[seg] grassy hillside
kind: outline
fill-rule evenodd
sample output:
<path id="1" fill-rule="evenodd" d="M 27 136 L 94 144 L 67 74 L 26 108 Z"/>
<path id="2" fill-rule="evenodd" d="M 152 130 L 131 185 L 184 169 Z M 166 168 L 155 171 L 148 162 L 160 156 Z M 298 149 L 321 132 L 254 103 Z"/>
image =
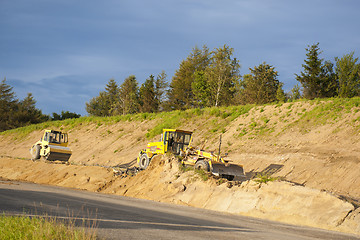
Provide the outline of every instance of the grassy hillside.
<path id="1" fill-rule="evenodd" d="M 121 148 L 114 149 L 114 153 L 120 154 L 122 150 L 139 145 L 144 147 L 147 142 L 158 138 L 164 128 L 179 128 L 194 131 L 194 144 L 203 146 L 207 149 L 217 148 L 219 135 L 223 135 L 224 151 L 237 152 L 242 147 L 246 143 L 261 141 L 272 142 L 274 147 L 281 145 L 281 137 L 291 135 L 297 140 L 297 135 L 303 137 L 309 134 L 318 134 L 320 138 L 329 137 L 337 133 L 346 132 L 346 135 L 356 136 L 359 132 L 360 120 L 359 110 L 360 98 L 346 99 L 340 99 L 334 98 L 309 101 L 300 101 L 288 103 L 282 103 L 259 106 L 253 105 L 223 107 L 219 108 L 190 109 L 188 110 L 157 113 L 144 113 L 131 115 L 108 117 L 83 117 L 76 119 L 69 119 L 61 121 L 53 121 L 6 131 L 0 134 L 4 137 L 16 140 L 29 138 L 35 131 L 38 136 L 33 141 L 41 136 L 40 131 L 50 128 L 70 132 L 70 145 L 77 145 L 81 139 L 99 138 L 96 142 L 107 143 L 108 147 L 119 140 L 124 143 L 131 142 L 131 146 L 124 144 Z M 323 136 L 322 126 L 327 126 L 326 136 Z M 103 152 L 106 144 L 100 144 Z M 329 128 L 333 131 L 328 132 Z"/>
<path id="2" fill-rule="evenodd" d="M 215 108 L 193 109 L 182 111 L 178 111 L 155 113 L 143 113 L 109 117 L 83 117 L 75 119 L 68 119 L 61 121 L 52 121 L 24 127 L 2 132 L 1 135 L 15 135 L 19 137 L 25 137 L 34 131 L 49 128 L 54 128 L 67 131 L 70 131 L 79 127 L 88 125 L 105 126 L 120 124 L 126 122 L 143 122 L 152 121 L 157 122 L 147 130 L 146 138 L 150 139 L 162 133 L 162 128 L 177 128 L 186 125 L 194 125 L 197 129 L 209 131 L 211 133 L 225 133 L 229 124 L 240 117 L 245 118 L 251 115 L 252 117 L 247 124 L 240 125 L 237 131 L 239 137 L 247 136 L 260 136 L 275 132 L 278 132 L 276 124 L 281 123 L 282 131 L 292 127 L 296 127 L 304 133 L 311 131 L 312 128 L 327 124 L 333 124 L 343 119 L 345 114 L 347 116 L 358 113 L 360 106 L 360 98 L 345 99 L 335 98 L 330 99 L 308 100 L 286 103 L 282 103 L 263 105 L 253 105 L 235 106 Z M 356 118 L 346 123 L 351 126 L 358 126 L 359 118 Z M 200 120 L 206 125 L 196 124 Z M 276 118 L 276 123 L 272 120 Z"/>
<path id="3" fill-rule="evenodd" d="M 360 123 L 360 98 L 344 99 L 335 98 L 307 101 L 300 101 L 265 105 L 259 106 L 255 105 L 235 106 L 216 108 L 192 109 L 184 111 L 177 111 L 158 113 L 147 113 L 110 117 L 85 117 L 61 121 L 49 122 L 16 129 L 1 133 L 0 155 L 21 158 L 29 158 L 29 148 L 40 138 L 43 129 L 50 128 L 67 131 L 69 135 L 69 145 L 73 152 L 70 162 L 77 164 L 114 166 L 120 164 L 133 163 L 139 151 L 145 147 L 147 142 L 157 140 L 163 128 L 177 128 L 194 131 L 194 137 L 193 146 L 199 146 L 210 151 L 218 149 L 219 143 L 219 136 L 222 135 L 222 152 L 228 152 L 230 159 L 236 163 L 243 164 L 249 174 L 271 170 L 271 174 L 282 177 L 287 180 L 329 190 L 344 195 L 360 198 L 360 190 L 355 188 L 356 184 L 360 185 L 357 178 L 360 167 L 359 143 Z M 278 170 L 270 168 L 275 165 L 280 166 Z"/>
<path id="4" fill-rule="evenodd" d="M 300 101 L 257 106 L 253 105 L 197 109 L 159 113 L 147 113 L 132 115 L 109 117 L 85 117 L 39 124 L 0 133 L 0 178 L 12 179 L 84 189 L 143 198 L 149 193 L 153 194 L 155 189 L 161 192 L 154 199 L 164 199 L 171 189 L 177 192 L 185 190 L 183 183 L 175 185 L 174 167 L 169 164 L 167 172 L 162 172 L 165 160 L 152 162 L 148 170 L 140 172 L 137 176 L 124 179 L 114 174 L 113 170 L 101 166 L 133 166 L 140 150 L 144 148 L 149 141 L 158 141 L 163 128 L 176 128 L 193 131 L 193 145 L 211 151 L 216 151 L 219 146 L 219 136 L 222 136 L 221 153 L 229 153 L 228 158 L 235 163 L 243 165 L 248 180 L 255 176 L 263 176 L 267 179 L 280 179 L 291 183 L 282 183 L 269 190 L 266 197 L 262 193 L 254 198 L 254 202 L 274 197 L 279 191 L 288 192 L 283 186 L 301 186 L 309 187 L 309 192 L 317 192 L 321 201 L 324 194 L 347 200 L 353 208 L 352 213 L 347 210 L 348 217 L 355 224 L 350 228 L 359 230 L 358 221 L 360 210 L 360 98 L 346 99 L 335 98 L 307 101 Z M 30 158 L 29 149 L 42 135 L 43 129 L 57 129 L 69 132 L 69 145 L 73 153 L 70 159 L 71 165 L 26 161 Z M 319 208 L 312 199 L 300 194 L 300 203 L 315 204 L 315 209 Z M 155 174 L 166 183 L 162 185 L 150 180 Z M 207 195 L 197 198 L 199 190 L 194 188 L 194 199 L 208 199 Z M 288 202 L 294 199 L 294 195 L 289 194 L 284 204 L 288 207 Z M 234 191 L 227 188 L 223 185 L 224 191 Z M 210 190 L 218 189 L 216 183 Z M 249 182 L 244 182 L 242 186 L 247 186 Z M 261 183 L 263 187 L 271 184 Z M 333 208 L 333 201 L 328 205 Z M 142 183 L 150 183 L 146 187 Z M 278 197 L 273 201 L 278 203 Z M 341 222 L 335 222 L 336 227 Z"/>

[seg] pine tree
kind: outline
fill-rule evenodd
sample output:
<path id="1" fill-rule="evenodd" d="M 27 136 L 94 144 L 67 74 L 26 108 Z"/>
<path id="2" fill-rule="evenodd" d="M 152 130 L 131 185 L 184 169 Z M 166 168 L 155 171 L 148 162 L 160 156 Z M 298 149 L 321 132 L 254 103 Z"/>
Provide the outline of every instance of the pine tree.
<path id="1" fill-rule="evenodd" d="M 107 107 L 108 109 L 109 115 L 114 116 L 114 115 L 118 115 L 121 110 L 118 109 L 120 104 L 119 103 L 119 88 L 115 80 L 114 79 L 110 79 L 105 88 L 106 92 L 106 101 L 108 105 Z"/>
<path id="2" fill-rule="evenodd" d="M 49 117 L 41 113 L 43 112 L 35 107 L 36 102 L 31 93 L 29 93 L 23 100 L 19 101 L 16 97 L 12 87 L 6 83 L 6 78 L 0 83 L 0 131 L 7 130 L 31 124 L 43 122 L 49 120 Z"/>
<path id="3" fill-rule="evenodd" d="M 123 115 L 136 113 L 139 112 L 139 92 L 138 83 L 135 76 L 133 75 L 130 76 L 124 80 L 123 85 L 122 83 L 120 87 L 119 94 L 120 104 L 122 112 Z"/>
<path id="4" fill-rule="evenodd" d="M 10 129 L 16 127 L 14 123 L 15 120 L 14 117 L 16 113 L 16 109 L 17 107 L 18 101 L 15 96 L 15 94 L 12 87 L 6 83 L 6 78 L 4 78 L 1 83 L 0 86 L 0 131 L 2 131 Z"/>
<path id="5" fill-rule="evenodd" d="M 194 96 L 194 106 L 202 108 L 211 106 L 211 96 L 210 87 L 205 75 L 204 71 L 196 71 L 194 75 L 194 80 L 192 83 L 192 89 Z"/>
<path id="6" fill-rule="evenodd" d="M 286 100 L 286 96 L 283 89 L 283 83 L 279 82 L 276 94 L 276 98 L 278 102 L 285 102 Z"/>
<path id="7" fill-rule="evenodd" d="M 115 80 L 114 79 L 110 79 L 106 85 L 105 90 L 106 91 L 101 91 L 98 96 L 91 99 L 89 103 L 86 103 L 86 110 L 90 115 L 97 116 L 111 116 L 119 114 L 123 113 L 122 112 L 122 110 L 118 109 L 120 105 L 119 101 L 119 88 Z"/>
<path id="8" fill-rule="evenodd" d="M 109 105 L 109 109 L 110 115 L 117 115 L 113 113 L 117 112 L 116 111 L 116 108 L 118 100 L 119 90 L 118 86 L 115 80 L 114 79 L 110 79 L 105 88 L 107 95 Z"/>
<path id="9" fill-rule="evenodd" d="M 321 54 L 319 47 L 319 43 L 315 44 L 311 45 L 313 46 L 308 46 L 308 48 L 306 48 L 307 54 L 306 52 L 307 59 L 304 60 L 305 64 L 302 64 L 304 71 L 300 73 L 300 76 L 296 74 L 296 80 L 297 80 L 302 84 L 304 96 L 305 98 L 312 99 L 318 97 L 319 97 L 320 85 L 320 78 L 322 62 L 323 60 L 319 58 L 320 52 Z"/>
<path id="10" fill-rule="evenodd" d="M 155 76 L 151 75 L 150 76 L 141 86 L 139 91 L 140 99 L 140 111 L 143 112 L 156 112 L 158 108 L 158 102 L 156 98 L 155 89 L 155 82 L 154 77 Z"/>
<path id="11" fill-rule="evenodd" d="M 321 50 L 320 52 L 319 43 L 311 45 L 306 48 L 307 54 L 306 52 L 307 59 L 304 60 L 305 64 L 302 65 L 304 70 L 299 74 L 301 75 L 296 75 L 296 79 L 302 84 L 304 97 L 310 99 L 327 97 L 331 97 L 336 95 L 337 82 L 333 73 L 333 64 L 328 61 L 323 64 L 324 60 L 320 58 Z"/>
<path id="12" fill-rule="evenodd" d="M 17 125 L 20 126 L 24 126 L 26 125 L 38 123 L 49 120 L 48 116 L 42 114 L 42 111 L 36 108 L 36 101 L 33 97 L 32 93 L 28 93 L 26 97 L 21 101 L 19 102 L 18 107 L 18 111 L 16 115 Z"/>
<path id="13" fill-rule="evenodd" d="M 339 82 L 338 81 L 336 77 L 336 75 L 334 71 L 334 64 L 330 61 L 325 61 L 322 67 L 322 71 L 320 76 L 321 76 L 319 97 L 324 98 L 334 97 L 338 95 Z"/>
<path id="14" fill-rule="evenodd" d="M 167 76 L 164 70 L 157 76 L 155 83 L 155 90 L 154 88 L 155 94 L 155 98 L 157 102 L 157 105 L 158 107 L 156 111 L 161 111 L 165 108 L 164 104 L 166 101 L 166 91 L 168 87 L 168 83 L 166 80 Z"/>

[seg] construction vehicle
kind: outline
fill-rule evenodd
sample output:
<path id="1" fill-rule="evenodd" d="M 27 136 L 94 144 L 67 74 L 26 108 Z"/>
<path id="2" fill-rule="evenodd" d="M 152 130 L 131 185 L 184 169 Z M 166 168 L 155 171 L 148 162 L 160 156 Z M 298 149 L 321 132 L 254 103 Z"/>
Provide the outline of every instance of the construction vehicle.
<path id="1" fill-rule="evenodd" d="M 49 161 L 53 161 L 57 160 L 62 161 L 68 161 L 72 153 L 69 147 L 67 147 L 68 143 L 68 134 L 59 131 L 51 130 L 45 130 L 42 138 L 31 147 L 30 152 L 33 161 L 41 158 L 42 157 Z"/>
<path id="2" fill-rule="evenodd" d="M 182 158 L 182 164 L 192 166 L 196 169 L 202 169 L 217 176 L 232 180 L 236 177 L 244 177 L 243 165 L 231 164 L 220 155 L 220 150 L 221 140 L 219 147 L 219 153 L 215 154 L 212 152 L 207 152 L 190 146 L 192 139 L 192 132 L 188 131 L 173 129 L 163 129 L 163 133 L 159 142 L 152 142 L 148 143 L 146 149 L 140 151 L 137 161 L 139 168 L 143 170 L 147 168 L 152 158 L 156 155 L 164 154 L 170 152 L 176 155 L 180 155 Z"/>

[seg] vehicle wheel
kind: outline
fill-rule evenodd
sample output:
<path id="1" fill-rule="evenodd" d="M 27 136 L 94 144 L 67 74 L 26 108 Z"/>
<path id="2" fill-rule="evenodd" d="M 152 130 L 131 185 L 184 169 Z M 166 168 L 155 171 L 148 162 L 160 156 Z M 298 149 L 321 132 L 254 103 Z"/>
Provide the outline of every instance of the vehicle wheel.
<path id="1" fill-rule="evenodd" d="M 34 145 L 31 149 L 30 151 L 32 159 L 31 157 L 31 159 L 34 160 L 40 159 L 40 147 L 41 149 L 40 145 Z"/>
<path id="2" fill-rule="evenodd" d="M 139 164 L 140 169 L 145 170 L 148 166 L 150 162 L 150 160 L 145 152 L 143 155 L 142 153 Z"/>
<path id="3" fill-rule="evenodd" d="M 198 160 L 195 164 L 194 168 L 197 169 L 201 169 L 208 172 L 209 170 L 210 172 L 210 167 L 208 162 L 203 160 Z"/>

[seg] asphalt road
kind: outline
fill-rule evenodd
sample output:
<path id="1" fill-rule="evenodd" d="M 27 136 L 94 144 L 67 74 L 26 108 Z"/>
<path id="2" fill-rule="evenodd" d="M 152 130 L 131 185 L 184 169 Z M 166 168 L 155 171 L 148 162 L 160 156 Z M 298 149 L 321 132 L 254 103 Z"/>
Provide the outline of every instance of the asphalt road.
<path id="1" fill-rule="evenodd" d="M 75 221 L 80 225 L 84 224 L 83 218 L 87 218 L 84 225 L 97 226 L 98 237 L 108 239 L 230 239 L 257 239 L 270 239 L 283 240 L 294 239 L 298 240 L 323 239 L 345 240 L 360 239 L 359 236 L 345 234 L 313 228 L 295 226 L 269 221 L 235 215 L 225 214 L 213 211 L 162 203 L 119 196 L 79 191 L 57 187 L 6 181 L 0 180 L 0 213 L 13 214 L 48 215 Z"/>

